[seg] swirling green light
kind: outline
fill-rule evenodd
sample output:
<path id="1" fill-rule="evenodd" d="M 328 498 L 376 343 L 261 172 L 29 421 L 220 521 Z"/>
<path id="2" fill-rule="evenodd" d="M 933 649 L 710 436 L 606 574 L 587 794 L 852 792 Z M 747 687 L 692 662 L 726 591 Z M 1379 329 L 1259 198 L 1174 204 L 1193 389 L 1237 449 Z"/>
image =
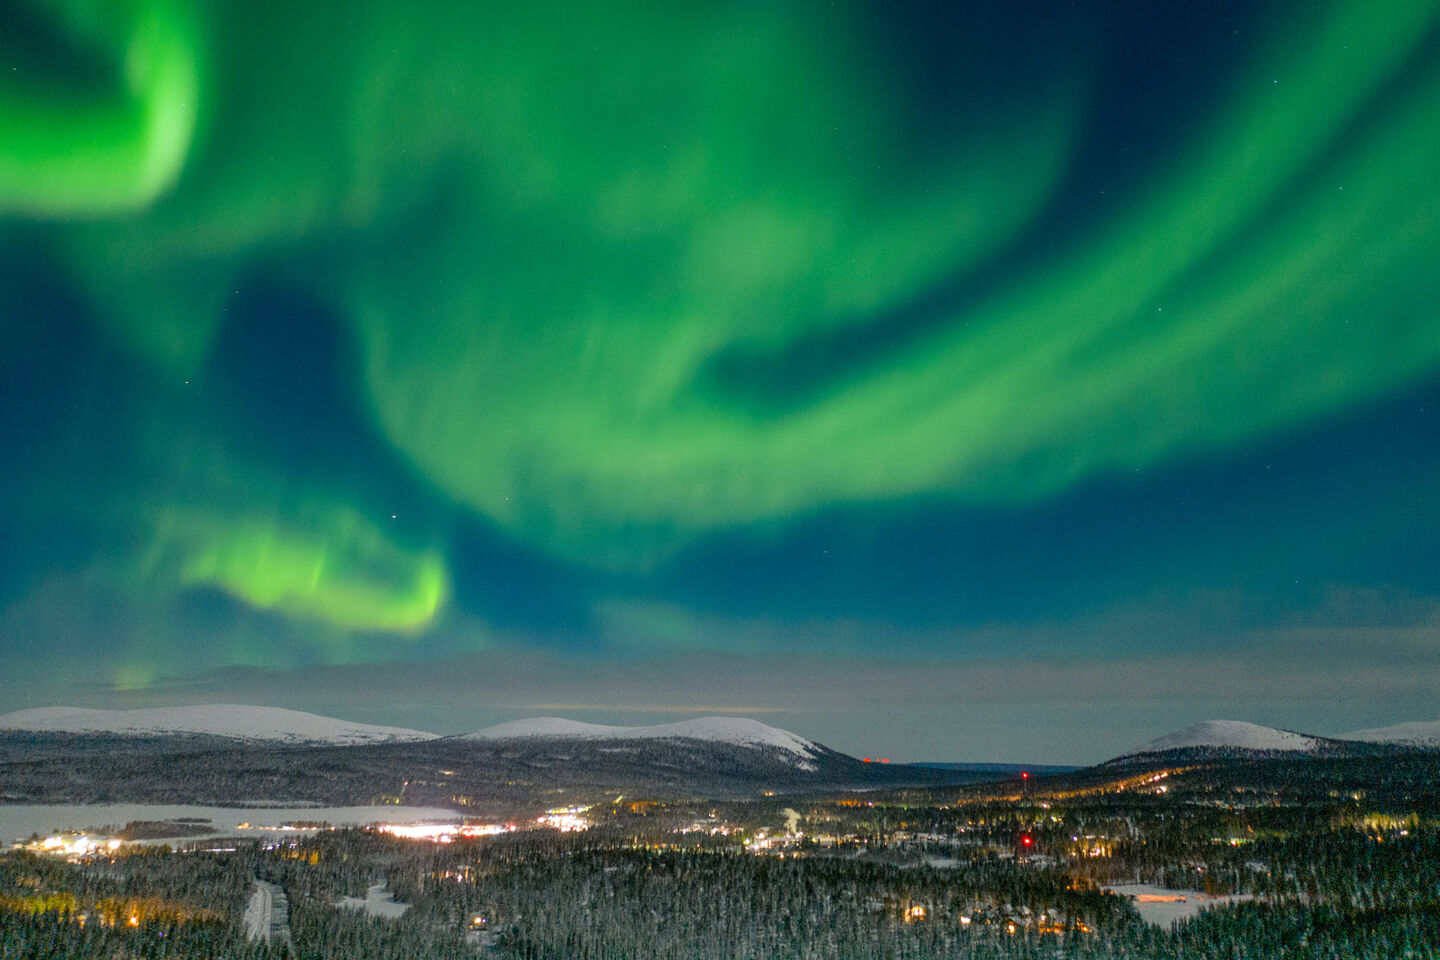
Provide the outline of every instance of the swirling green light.
<path id="1" fill-rule="evenodd" d="M 1342 4 L 1295 16 L 1233 76 L 1229 100 L 1139 203 L 1095 224 L 1074 249 L 961 313 L 931 336 L 838 373 L 811 403 L 767 409 L 697 390 L 707 360 L 733 344 L 799 343 L 837 302 L 862 315 L 880 298 L 806 298 L 827 288 L 812 275 L 778 266 L 792 309 L 772 312 L 726 259 L 790 262 L 765 226 L 753 222 L 701 254 L 629 249 L 615 255 L 599 240 L 549 256 L 558 227 L 487 209 L 476 221 L 497 227 L 502 239 L 447 233 L 399 271 L 358 279 L 372 390 L 390 438 L 457 496 L 535 542 L 552 542 L 570 556 L 627 564 L 705 529 L 790 515 L 829 503 L 942 492 L 980 502 L 1033 500 L 1101 471 L 1146 466 L 1178 453 L 1222 446 L 1388 389 L 1440 361 L 1436 311 L 1436 283 L 1419 264 L 1435 255 L 1436 195 L 1425 172 L 1440 167 L 1435 64 L 1395 89 L 1436 15 L 1431 5 L 1411 2 L 1376 11 Z M 851 171 L 823 165 L 764 203 L 779 223 L 806 224 L 800 206 L 823 195 L 826 173 Z M 864 263 L 855 272 L 897 295 L 914 287 L 914 273 L 886 273 Z M 838 268 L 854 260 L 801 240 L 795 262 Z M 417 291 L 430 313 L 404 324 L 405 300 Z M 696 204 L 690 234 L 705 238 L 710 204 Z M 876 217 L 903 235 L 916 235 L 917 222 Z M 673 264 L 702 264 L 674 284 Z M 724 216 L 744 216 L 745 204 L 720 205 Z M 702 280 L 706 273 L 722 278 L 716 295 Z M 774 321 L 764 334 L 748 321 Z"/>
<path id="2" fill-rule="evenodd" d="M 532 548 L 597 566 L 636 571 L 708 532 L 787 520 L 838 504 L 933 496 L 974 505 L 1037 502 L 1093 477 L 1241 444 L 1394 389 L 1440 366 L 1440 191 L 1440 68 L 1423 46 L 1440 16 L 1423 0 L 1277 7 L 1271 26 L 1228 71 L 1167 156 L 1112 208 L 1089 202 L 1057 238 L 1035 236 L 1072 169 L 1099 81 L 1089 36 L 1080 31 L 1047 71 L 966 89 L 950 103 L 928 99 L 871 36 L 875 9 L 859 2 L 823 12 L 803 3 L 509 5 L 358 3 L 341 21 L 319 6 L 215 3 L 192 15 L 163 0 L 60 5 L 53 16 L 82 43 L 111 52 L 119 92 L 103 107 L 10 85 L 0 95 L 0 213 L 64 222 L 49 236 L 106 323 L 175 384 L 207 368 L 229 298 L 252 272 L 280 276 L 333 311 L 357 344 L 361 401 L 387 442 L 442 498 L 495 523 Z M 156 536 L 176 583 L 213 585 L 257 607 L 354 630 L 416 630 L 433 621 L 447 590 L 441 554 L 399 546 L 339 496 L 322 522 L 259 510 L 240 496 Z M 957 32 L 953 61 L 978 60 L 1001 38 Z M 162 493 L 158 512 L 192 510 L 209 492 Z"/>
<path id="3" fill-rule="evenodd" d="M 214 586 L 258 608 L 354 630 L 414 632 L 430 623 L 444 599 L 447 587 L 443 560 L 433 553 L 404 550 L 352 512 L 332 509 L 323 528 L 308 530 L 283 521 L 227 516 L 198 517 L 181 513 L 168 515 L 161 527 L 164 539 L 155 546 L 160 555 L 175 555 L 180 584 Z"/>
<path id="4" fill-rule="evenodd" d="M 195 129 L 201 94 L 201 39 L 188 6 L 166 0 L 101 1 L 44 5 L 44 13 L 59 19 L 70 41 L 106 62 L 112 79 L 109 90 L 57 91 L 31 85 L 15 71 L 0 80 L 0 213 L 44 217 L 75 217 L 114 214 L 145 207 L 176 182 L 185 161 Z"/>

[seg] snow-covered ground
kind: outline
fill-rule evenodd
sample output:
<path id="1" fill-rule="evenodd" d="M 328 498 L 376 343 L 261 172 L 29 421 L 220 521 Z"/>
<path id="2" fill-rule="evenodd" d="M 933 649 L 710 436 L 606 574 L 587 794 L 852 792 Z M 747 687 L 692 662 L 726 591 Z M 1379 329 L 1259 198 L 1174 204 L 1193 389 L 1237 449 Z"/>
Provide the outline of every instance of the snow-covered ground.
<path id="1" fill-rule="evenodd" d="M 1324 742 L 1320 739 L 1302 734 L 1235 720 L 1208 720 L 1201 721 L 1141 745 L 1129 753 L 1133 754 L 1193 747 L 1208 747 L 1271 751 L 1314 751 Z"/>
<path id="2" fill-rule="evenodd" d="M 1147 884 L 1125 884 L 1104 888 L 1112 893 L 1129 898 L 1143 920 L 1149 923 L 1164 927 L 1169 927 L 1181 920 L 1191 919 L 1205 909 L 1253 899 L 1251 894 L 1212 896 L 1196 891 L 1174 890 Z"/>
<path id="3" fill-rule="evenodd" d="M 621 740 L 685 738 L 750 746 L 774 746 L 804 758 L 814 756 L 815 744 L 795 734 L 746 718 L 712 716 L 659 725 L 630 727 L 594 724 L 553 717 L 526 719 L 507 722 L 466 735 L 467 739 L 561 738 L 601 740 Z"/>
<path id="4" fill-rule="evenodd" d="M 1339 739 L 1402 744 L 1411 744 L 1419 746 L 1440 746 L 1440 720 L 1428 721 L 1406 722 L 1387 727 L 1353 731 L 1340 736 Z"/>
<path id="5" fill-rule="evenodd" d="M 410 908 L 410 904 L 397 902 L 385 883 L 379 883 L 369 887 L 365 898 L 351 897 L 342 897 L 335 904 L 340 908 L 363 910 L 367 915 L 389 919 L 398 919 Z"/>
<path id="6" fill-rule="evenodd" d="M 341 745 L 437 739 L 437 734 L 414 730 L 357 723 L 282 708 L 227 704 L 124 710 L 102 710 L 61 706 L 27 709 L 0 716 L 0 729 L 77 733 L 111 733 L 125 735 L 204 734 L 248 741 L 296 743 L 317 742 Z"/>
<path id="7" fill-rule="evenodd" d="M 294 945 L 288 919 L 288 898 L 281 887 L 257 879 L 250 899 L 242 919 L 247 940 L 273 944 L 277 942 L 288 946 L 293 954 Z"/>
<path id="8" fill-rule="evenodd" d="M 181 843 L 214 837 L 233 836 L 276 838 L 314 831 L 283 828 L 284 823 L 321 822 L 336 826 L 356 826 L 374 823 L 404 824 L 455 820 L 456 812 L 439 808 L 380 805 L 336 808 L 306 806 L 249 808 L 189 805 L 135 804 L 16 805 L 0 804 L 0 850 L 8 849 L 11 843 L 38 834 L 43 837 L 69 830 L 88 830 L 109 826 L 118 829 L 133 821 L 201 821 L 198 826 L 211 826 L 210 832 L 179 838 Z M 239 829 L 240 824 L 249 824 L 246 829 Z"/>

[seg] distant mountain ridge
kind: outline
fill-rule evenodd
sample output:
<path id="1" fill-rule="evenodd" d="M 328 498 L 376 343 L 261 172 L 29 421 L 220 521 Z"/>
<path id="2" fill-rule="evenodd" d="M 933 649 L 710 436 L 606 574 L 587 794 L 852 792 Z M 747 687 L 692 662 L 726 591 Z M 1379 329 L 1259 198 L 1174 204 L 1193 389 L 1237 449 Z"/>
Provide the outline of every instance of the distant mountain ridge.
<path id="1" fill-rule="evenodd" d="M 254 743 L 353 745 L 438 740 L 437 734 L 409 729 L 356 723 L 299 711 L 270 707 L 230 704 L 217 704 L 125 710 L 106 710 L 59 706 L 28 709 L 0 715 L 0 730 L 149 737 L 181 735 L 201 735 Z"/>
<path id="2" fill-rule="evenodd" d="M 1012 763 L 1004 762 L 936 762 L 922 761 L 909 764 L 918 767 L 976 773 L 1004 775 L 1016 775 L 1027 772 L 1037 776 L 1068 773 L 1083 769 L 1081 765 Z"/>
<path id="3" fill-rule="evenodd" d="M 570 803 L 585 804 L 626 794 L 662 799 L 702 796 L 737 798 L 823 790 L 867 790 L 959 784 L 990 778 L 983 773 L 864 762 L 783 730 L 739 717 L 707 717 L 645 727 L 614 727 L 553 718 L 519 720 L 456 736 L 358 724 L 273 708 L 214 706 L 135 711 L 90 711 L 64 707 L 22 711 L 0 718 L 0 802 L 140 802 L 191 803 L 213 800 L 248 802 L 284 798 L 335 805 L 403 801 L 424 806 L 460 805 L 468 815 L 546 809 L 561 792 Z M 156 777 L 157 762 L 163 764 L 166 776 Z"/>
<path id="4" fill-rule="evenodd" d="M 1203 720 L 1150 741 L 1106 763 L 1127 763 L 1157 755 L 1196 757 L 1253 757 L 1282 755 L 1347 756 L 1373 755 L 1377 752 L 1409 747 L 1430 748 L 1440 747 L 1440 722 L 1403 723 L 1390 727 L 1356 731 L 1337 737 L 1324 737 L 1234 720 Z"/>
<path id="5" fill-rule="evenodd" d="M 1273 752 L 1314 751 L 1327 742 L 1327 739 L 1237 720 L 1203 720 L 1150 741 L 1135 749 L 1132 753 L 1146 753 L 1185 748 L 1225 748 Z"/>
<path id="6" fill-rule="evenodd" d="M 1427 747 L 1440 747 L 1440 720 L 1435 721 L 1425 721 L 1407 722 L 1385 727 L 1354 731 L 1341 735 L 1341 739 L 1379 743 L 1386 743 Z"/>
<path id="7" fill-rule="evenodd" d="M 413 744 L 430 741 L 504 745 L 510 754 L 528 743 L 552 751 L 568 743 L 612 754 L 622 740 L 634 747 L 686 740 L 754 750 L 802 771 L 814 771 L 813 763 L 845 756 L 794 733 L 744 717 L 712 716 L 646 726 L 611 726 L 548 716 L 515 720 L 450 737 L 413 729 L 359 723 L 283 708 L 233 704 L 212 704 L 127 710 L 107 710 L 60 706 L 27 709 L 0 715 L 0 732 L 123 737 L 127 738 L 212 737 L 244 744 L 342 746 Z M 1236 720 L 1211 719 L 1198 722 L 1146 742 L 1106 763 L 1126 762 L 1159 754 L 1190 754 L 1202 756 L 1355 755 L 1387 750 L 1440 748 L 1440 720 L 1403 723 L 1324 737 Z M 935 769 L 1003 774 L 1026 768 L 1020 764 L 934 764 L 921 765 Z"/>
<path id="8" fill-rule="evenodd" d="M 586 723 L 555 717 L 545 717 L 512 721 L 489 727 L 461 737 L 470 740 L 504 740 L 537 738 L 587 740 L 646 740 L 689 739 L 756 747 L 774 747 L 804 759 L 814 758 L 820 748 L 816 744 L 793 733 L 742 717 L 711 716 L 658 725 L 629 727 Z"/>

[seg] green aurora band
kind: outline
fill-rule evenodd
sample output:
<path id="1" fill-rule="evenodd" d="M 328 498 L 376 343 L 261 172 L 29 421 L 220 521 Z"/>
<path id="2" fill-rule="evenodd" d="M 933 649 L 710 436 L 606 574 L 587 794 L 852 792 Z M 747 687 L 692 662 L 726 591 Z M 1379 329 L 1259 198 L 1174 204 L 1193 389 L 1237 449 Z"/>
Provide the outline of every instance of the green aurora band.
<path id="1" fill-rule="evenodd" d="M 0 125 L 6 144 L 0 151 L 0 213 L 48 217 L 82 217 L 142 209 L 174 184 L 189 152 L 199 98 L 199 36 L 185 4 L 157 0 L 134 4 L 95 0 L 44 6 L 80 57 L 111 61 L 113 78 L 105 90 L 74 90 L 64 81 L 49 87 L 30 85 L 0 87 Z"/>
<path id="2" fill-rule="evenodd" d="M 537 550 L 607 571 L 645 571 L 708 532 L 786 521 L 829 506 L 935 496 L 977 505 L 1037 503 L 1093 478 L 1233 446 L 1393 391 L 1440 367 L 1440 191 L 1440 62 L 1421 53 L 1440 16 L 1429 0 L 1289 5 L 1267 21 L 1169 158 L 1035 257 L 1006 260 L 1055 201 L 1084 134 L 1102 25 L 1075 24 L 1046 71 L 993 77 L 999 40 L 977 29 L 951 52 L 974 95 L 936 109 L 874 41 L 873 13 L 789 3 L 406 4 L 377 0 L 346 5 L 343 19 L 323 4 L 96 2 L 37 3 L 33 11 L 97 77 L 87 90 L 11 74 L 0 88 L 0 213 L 42 231 L 108 328 L 171 386 L 201 375 L 236 287 L 261 263 L 331 305 L 357 343 L 367 408 L 392 448 L 448 499 Z M 344 500 L 306 512 L 214 498 L 206 485 L 154 510 L 145 570 L 156 583 L 213 585 L 257 607 L 351 631 L 418 631 L 442 610 L 450 575 L 438 537 L 400 540 Z M 915 331 L 864 339 L 906 310 L 924 314 Z"/>
<path id="3" fill-rule="evenodd" d="M 242 520 L 230 516 L 194 525 L 201 534 L 184 550 L 179 579 L 182 584 L 207 584 L 224 589 L 260 608 L 320 620 L 347 629 L 409 631 L 427 624 L 437 611 L 446 589 L 443 562 L 433 554 L 414 555 L 399 550 L 371 525 L 346 510 L 328 518 L 322 534 L 307 536 L 291 522 L 283 525 L 271 519 Z M 162 526 L 167 541 L 185 522 L 172 520 Z M 219 528 L 225 535 L 216 539 L 209 532 Z"/>

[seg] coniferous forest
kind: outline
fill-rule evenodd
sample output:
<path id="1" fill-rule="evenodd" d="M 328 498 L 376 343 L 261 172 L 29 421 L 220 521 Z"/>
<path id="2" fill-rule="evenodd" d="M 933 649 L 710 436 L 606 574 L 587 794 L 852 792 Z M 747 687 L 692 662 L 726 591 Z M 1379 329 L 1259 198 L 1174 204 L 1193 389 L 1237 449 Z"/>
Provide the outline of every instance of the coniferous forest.
<path id="1" fill-rule="evenodd" d="M 890 792 L 764 797 L 743 801 L 617 799 L 589 809 L 584 831 L 529 828 L 478 838 L 405 839 L 374 829 L 323 830 L 281 842 L 244 840 L 129 843 L 88 856 L 57 857 L 18 848 L 0 857 L 0 960 L 76 957 L 195 958 L 494 958 L 498 960 L 823 960 L 967 958 L 1172 958 L 1178 960 L 1429 958 L 1440 956 L 1440 821 L 1434 799 L 1436 757 L 1420 755 L 1379 772 L 1358 761 L 1224 762 L 1051 777 L 1018 792 L 1013 783 Z M 285 931 L 266 940 L 248 923 L 258 882 L 286 895 Z M 1167 891 L 1208 905 L 1171 923 L 1156 919 L 1126 888 Z M 354 907 L 378 889 L 405 908 L 374 913 Z"/>

